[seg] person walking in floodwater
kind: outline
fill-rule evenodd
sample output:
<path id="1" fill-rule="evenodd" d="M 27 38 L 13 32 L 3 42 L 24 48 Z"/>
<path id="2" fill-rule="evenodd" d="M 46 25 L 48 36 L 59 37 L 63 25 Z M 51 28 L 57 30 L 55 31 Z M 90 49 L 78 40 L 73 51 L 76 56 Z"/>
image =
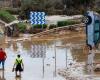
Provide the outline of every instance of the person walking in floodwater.
<path id="1" fill-rule="evenodd" d="M 88 45 L 88 49 L 89 49 L 88 53 L 87 64 L 88 72 L 93 73 L 93 69 L 94 65 L 93 66 L 94 63 L 95 51 L 94 47 L 93 49 L 91 45 Z"/>
<path id="2" fill-rule="evenodd" d="M 2 67 L 3 71 L 5 67 L 4 64 L 5 66 L 5 61 L 7 57 L 6 52 L 5 54 L 5 50 L 4 52 L 2 48 L 0 48 L 0 64 L 2 64 Z"/>
<path id="3" fill-rule="evenodd" d="M 14 72 L 14 68 L 15 70 L 16 77 L 21 77 L 21 73 L 24 69 L 24 66 L 23 61 L 20 55 L 17 55 L 17 57 L 14 64 L 12 72 L 13 70 Z M 19 76 L 18 74 L 19 71 Z"/>

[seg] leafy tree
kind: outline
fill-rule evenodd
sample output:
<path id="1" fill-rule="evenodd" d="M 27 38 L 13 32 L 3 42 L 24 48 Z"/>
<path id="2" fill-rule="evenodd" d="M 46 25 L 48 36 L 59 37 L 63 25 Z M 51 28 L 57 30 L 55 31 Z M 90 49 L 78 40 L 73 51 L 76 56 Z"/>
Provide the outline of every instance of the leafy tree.
<path id="1" fill-rule="evenodd" d="M 94 8 L 94 6 L 95 0 L 66 0 L 62 1 L 66 3 L 63 4 L 66 5 L 66 9 L 65 10 L 66 14 L 70 15 L 71 14 L 78 13 L 76 14 L 81 13 L 82 13 L 88 9 L 90 9 Z"/>
<path id="2" fill-rule="evenodd" d="M 75 13 L 76 12 L 81 12 L 82 10 L 86 10 L 88 8 L 93 8 L 94 7 L 93 3 L 94 5 L 95 0 L 21 0 L 21 11 L 20 15 L 24 17 L 25 18 L 29 18 L 29 16 L 28 16 L 30 11 L 32 10 L 35 11 L 44 11 L 49 12 L 47 11 L 51 12 L 49 11 L 53 12 L 55 10 L 64 10 L 64 12 L 66 12 L 71 13 L 69 12 L 73 13 L 71 12 Z"/>
<path id="3" fill-rule="evenodd" d="M 19 14 L 22 19 L 23 19 L 27 18 L 28 20 L 29 16 L 30 11 L 34 10 L 35 11 L 43 11 L 44 9 L 44 1 L 46 0 L 22 0 L 21 3 L 22 3 L 21 6 L 21 10 L 20 14 Z"/>
<path id="4" fill-rule="evenodd" d="M 74 7 L 79 8 L 79 6 L 89 7 L 93 7 L 93 5 L 95 1 L 96 0 L 65 0 L 66 4 L 68 8 L 70 7 Z"/>

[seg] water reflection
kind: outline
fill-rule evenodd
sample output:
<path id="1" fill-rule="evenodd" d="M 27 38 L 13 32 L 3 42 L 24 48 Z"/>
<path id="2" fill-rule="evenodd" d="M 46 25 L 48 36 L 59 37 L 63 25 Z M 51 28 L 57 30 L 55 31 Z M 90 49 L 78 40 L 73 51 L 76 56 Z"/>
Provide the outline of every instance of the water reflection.
<path id="1" fill-rule="evenodd" d="M 6 80 L 4 74 L 4 70 L 0 70 L 0 80 Z"/>
<path id="2" fill-rule="evenodd" d="M 21 77 L 16 77 L 15 80 L 21 80 Z"/>
<path id="3" fill-rule="evenodd" d="M 31 45 L 31 57 L 36 58 L 41 58 L 46 57 L 46 45 L 44 44 L 40 44 L 36 45 Z"/>
<path id="4" fill-rule="evenodd" d="M 7 51 L 8 49 L 7 54 L 8 52 L 11 57 L 11 53 L 18 53 L 22 55 L 26 60 L 27 57 L 27 60 L 33 60 L 33 64 L 31 65 L 31 63 L 30 66 L 34 66 L 33 65 L 34 63 L 36 66 L 37 67 L 38 62 L 37 61 L 39 60 L 33 59 L 35 57 L 37 57 L 40 55 L 35 55 L 38 53 L 40 54 L 42 51 L 42 53 L 46 53 L 45 56 L 46 54 L 45 63 L 45 71 L 46 71 L 45 73 L 46 77 L 49 71 L 51 75 L 49 76 L 52 76 L 52 74 L 54 71 L 54 63 L 55 65 L 54 61 L 55 57 L 54 46 L 54 41 L 49 43 L 49 44 L 47 43 L 45 47 L 46 51 L 45 49 L 44 52 L 42 50 L 44 45 L 42 46 L 40 45 L 42 44 L 37 42 L 36 44 L 35 42 L 33 43 L 28 41 L 26 42 L 18 42 L 10 44 L 9 49 L 9 51 L 8 48 L 6 49 Z M 71 42 L 71 46 L 74 48 L 68 47 L 70 48 L 66 48 L 60 47 L 62 48 L 56 48 L 57 58 L 57 69 L 65 68 L 67 64 L 68 68 L 74 67 L 73 65 L 77 63 L 78 62 L 85 62 L 86 58 L 87 58 L 86 55 L 84 55 L 82 47 L 81 47 L 78 45 L 72 44 Z M 74 72 L 79 73 L 81 72 L 82 75 L 83 73 L 83 67 L 78 69 L 78 67 L 74 69 L 77 70 L 72 72 L 76 73 Z M 58 41 L 57 43 L 56 41 L 56 46 L 59 46 L 66 45 L 61 42 L 63 41 Z M 15 78 L 15 80 L 21 80 L 21 78 Z M 28 63 L 29 65 L 29 62 L 26 61 L 25 66 Z M 26 73 L 28 69 L 29 70 L 29 67 L 27 70 L 27 68 L 25 68 L 26 72 L 25 70 Z M 1 79 L 1 78 L 0 76 L 0 80 L 4 80 L 6 79 Z M 43 57 L 43 55 L 42 55 L 39 57 Z M 12 54 L 14 57 L 16 56 Z M 30 56 L 32 57 L 34 57 L 32 58 L 31 59 Z M 39 75 L 41 73 L 40 71 Z M 33 48 L 35 47 L 36 49 Z M 67 52 L 67 56 L 66 54 Z M 30 71 L 32 71 L 31 69 Z M 40 67 L 40 64 L 39 65 Z M 33 70 L 34 72 L 34 69 Z M 34 77 L 34 74 L 33 75 Z"/>
<path id="5" fill-rule="evenodd" d="M 17 43 L 17 52 L 18 54 L 22 54 L 24 49 L 23 48 L 22 44 L 18 42 Z"/>
<path id="6" fill-rule="evenodd" d="M 14 42 L 10 42 L 6 45 L 5 49 L 6 47 L 6 52 L 10 54 L 6 54 L 9 55 L 8 59 L 9 57 L 8 65 L 12 59 L 13 62 L 15 55 L 12 53 L 17 53 L 22 55 L 25 59 L 25 65 L 26 65 L 25 69 L 26 71 L 24 72 L 28 73 L 29 71 L 29 75 L 24 73 L 24 75 L 25 79 L 24 80 L 28 79 L 27 78 L 27 77 L 31 75 L 32 73 L 32 76 L 40 74 L 41 72 L 38 67 L 38 66 L 42 66 L 41 65 L 40 61 L 39 61 L 35 59 L 33 59 L 35 57 L 39 56 L 40 55 L 36 55 L 37 53 L 41 53 L 42 51 L 38 49 L 42 47 L 40 45 L 41 43 L 45 43 L 47 44 L 46 46 L 46 50 L 45 67 L 45 71 L 46 71 L 45 73 L 46 77 L 49 71 L 50 73 L 49 77 L 51 75 L 52 77 L 52 72 L 54 72 L 55 60 L 54 62 L 55 58 L 54 47 L 55 41 L 49 41 L 47 40 L 43 41 L 32 38 L 32 41 L 28 40 L 26 41 Z M 86 62 L 87 56 L 83 51 L 82 46 L 78 46 L 81 44 L 85 44 L 85 38 L 81 38 L 77 36 L 77 37 L 74 38 L 73 36 L 72 38 L 70 37 L 74 34 L 76 35 L 80 34 L 75 32 L 71 33 L 69 31 L 66 35 L 67 37 L 69 36 L 70 38 L 66 38 L 60 41 L 61 40 L 56 41 L 56 46 L 59 46 L 68 44 L 69 48 L 67 48 L 67 50 L 64 48 L 56 48 L 57 58 L 57 69 L 61 68 L 59 69 L 65 68 L 66 64 L 68 67 L 69 68 L 75 68 L 75 70 L 72 69 L 75 74 L 79 73 L 80 74 L 84 74 L 83 71 L 84 66 L 81 66 L 82 63 L 80 62 Z M 4 73 L 1 69 L 0 72 L 0 80 L 5 80 Z M 13 80 L 15 79 L 16 80 L 23 80 L 23 77 L 21 78 L 14 78 Z M 100 54 L 96 54 L 96 58 L 100 59 Z M 34 46 L 38 46 L 38 48 L 34 50 Z M 7 77 L 6 79 L 9 80 L 11 80 Z M 37 68 L 33 68 L 33 64 L 35 67 Z M 38 74 L 34 73 L 35 72 L 39 73 Z M 33 58 L 29 58 L 31 57 L 29 56 L 33 57 Z M 30 67 L 29 66 L 32 66 L 32 68 Z M 9 72 L 7 75 L 10 74 Z M 40 56 L 41 58 L 42 56 L 42 55 Z M 87 73 L 88 72 L 84 73 L 87 74 Z M 62 37 L 64 36 L 59 36 Z M 28 66 L 29 63 L 30 65 Z M 36 69 L 37 71 L 34 70 Z M 33 72 L 31 72 L 32 70 Z M 89 74 L 91 74 L 90 72 Z M 40 51 L 37 51 L 38 50 Z M 30 80 L 30 77 L 29 79 Z"/>

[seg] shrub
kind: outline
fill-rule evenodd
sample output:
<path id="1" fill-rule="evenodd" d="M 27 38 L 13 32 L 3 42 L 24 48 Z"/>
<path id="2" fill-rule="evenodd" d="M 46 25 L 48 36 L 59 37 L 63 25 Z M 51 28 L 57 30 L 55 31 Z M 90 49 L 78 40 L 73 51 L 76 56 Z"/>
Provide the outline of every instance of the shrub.
<path id="1" fill-rule="evenodd" d="M 45 25 L 44 23 L 43 28 L 42 30 L 42 25 L 34 25 L 27 31 L 30 33 L 35 33 L 33 34 L 38 33 L 46 29 L 47 27 L 46 23 Z"/>
<path id="2" fill-rule="evenodd" d="M 8 12 L 4 10 L 1 10 L 0 13 L 0 19 L 8 23 L 13 21 L 17 19 Z"/>
<path id="3" fill-rule="evenodd" d="M 19 13 L 21 10 L 17 8 L 6 8 L 2 9 L 10 13 L 11 14 L 19 14 Z"/>
<path id="4" fill-rule="evenodd" d="M 57 24 L 58 27 L 70 25 L 76 24 L 80 23 L 77 21 L 68 20 L 66 21 L 58 21 Z"/>
<path id="5" fill-rule="evenodd" d="M 49 27 L 49 29 L 52 29 L 57 27 L 57 25 L 53 24 L 52 23 Z"/>
<path id="6" fill-rule="evenodd" d="M 43 26 L 43 29 L 47 28 L 47 25 L 46 24 L 42 25 L 38 24 L 37 25 L 33 25 L 33 28 L 39 28 L 40 29 L 41 27 L 41 30 Z"/>
<path id="7" fill-rule="evenodd" d="M 18 23 L 17 25 L 19 29 L 20 32 L 24 33 L 26 30 L 27 26 L 23 23 Z"/>

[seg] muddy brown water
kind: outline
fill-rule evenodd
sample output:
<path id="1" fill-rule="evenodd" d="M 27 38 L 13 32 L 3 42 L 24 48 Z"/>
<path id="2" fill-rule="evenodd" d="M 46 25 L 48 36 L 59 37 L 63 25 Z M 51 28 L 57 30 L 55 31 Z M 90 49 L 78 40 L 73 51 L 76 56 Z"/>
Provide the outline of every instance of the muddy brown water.
<path id="1" fill-rule="evenodd" d="M 66 38 L 65 35 L 63 39 L 59 39 L 55 41 L 55 38 L 54 40 L 35 41 L 33 40 L 27 41 L 29 40 L 24 41 L 14 42 L 9 42 L 5 44 L 2 44 L 0 47 L 3 47 L 4 48 L 6 52 L 8 57 L 7 58 L 5 65 L 5 71 L 0 70 L 0 80 L 29 80 L 27 79 L 32 80 L 34 80 L 35 77 L 35 80 L 42 80 L 37 78 L 40 77 L 42 77 L 42 72 L 39 73 L 38 71 L 42 69 L 38 67 L 42 65 L 38 63 L 39 60 L 41 60 L 40 58 L 35 60 L 35 59 L 31 57 L 32 53 L 31 55 L 30 53 L 32 49 L 32 47 L 31 46 L 35 44 L 35 45 L 42 44 L 46 44 L 46 50 L 47 48 L 46 53 L 47 57 L 46 61 L 47 60 L 49 59 L 49 56 L 51 56 L 50 59 L 51 61 L 53 63 L 49 63 L 45 61 L 45 65 L 48 66 L 52 65 L 53 66 L 53 70 L 52 68 L 47 68 L 46 69 L 47 72 L 45 72 L 45 76 L 47 76 L 46 73 L 49 72 L 49 70 L 47 69 L 51 69 L 50 73 L 51 72 L 52 74 L 48 77 L 54 77 L 54 60 L 51 59 L 53 57 L 54 57 L 54 46 L 56 41 L 56 43 L 57 46 L 60 46 L 57 50 L 58 60 L 57 58 L 58 62 L 57 65 L 57 69 L 66 68 L 66 49 L 67 49 L 67 54 L 68 54 L 67 56 L 69 57 L 67 61 L 70 61 L 68 62 L 67 63 L 68 66 L 69 64 L 75 62 L 79 63 L 83 62 L 85 63 L 87 59 L 87 55 L 85 54 L 84 53 L 83 49 L 83 45 L 85 45 L 85 37 Z M 25 72 L 24 70 L 23 74 L 21 78 L 15 78 L 15 74 L 11 71 L 12 69 L 13 64 L 17 54 L 21 53 L 19 54 L 21 54 L 24 60 L 25 64 Z M 98 61 L 100 60 L 100 54 L 96 54 L 95 60 Z M 65 45 L 66 44 L 72 44 L 70 45 L 74 47 L 67 46 L 69 47 L 66 48 L 64 47 L 60 47 L 63 45 Z M 82 68 L 85 68 L 81 70 L 84 75 L 87 74 L 85 67 Z M 83 44 L 82 46 L 78 46 L 76 46 L 78 47 L 74 46 L 78 44 Z M 62 67 L 59 62 L 60 58 L 62 62 Z M 99 76 L 100 73 L 98 72 L 99 73 L 95 73 L 93 74 Z M 38 68 L 37 72 L 33 72 L 35 71 L 36 68 L 37 70 Z M 61 58 L 60 55 L 63 55 Z M 50 55 L 52 53 L 53 56 Z M 35 69 L 34 68 L 33 70 L 33 66 L 34 66 Z M 52 40 L 54 38 L 53 36 Z M 37 61 L 37 62 L 35 62 L 33 61 Z M 62 37 L 57 37 L 60 38 Z M 33 62 L 31 63 L 32 60 Z M 63 54 L 64 52 L 65 54 Z M 65 59 L 62 59 L 63 58 Z"/>

